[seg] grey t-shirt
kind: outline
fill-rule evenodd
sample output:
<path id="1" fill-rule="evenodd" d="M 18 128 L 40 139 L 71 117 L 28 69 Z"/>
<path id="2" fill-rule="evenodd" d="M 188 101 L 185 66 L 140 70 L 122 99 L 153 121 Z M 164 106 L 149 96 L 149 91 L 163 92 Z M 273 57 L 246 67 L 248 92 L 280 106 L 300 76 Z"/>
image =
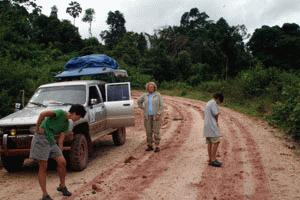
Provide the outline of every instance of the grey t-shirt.
<path id="1" fill-rule="evenodd" d="M 204 124 L 203 133 L 204 137 L 219 137 L 221 136 L 219 128 L 217 125 L 216 117 L 219 113 L 219 109 L 217 104 L 215 100 L 213 98 L 212 100 L 208 101 L 205 108 L 204 115 Z"/>

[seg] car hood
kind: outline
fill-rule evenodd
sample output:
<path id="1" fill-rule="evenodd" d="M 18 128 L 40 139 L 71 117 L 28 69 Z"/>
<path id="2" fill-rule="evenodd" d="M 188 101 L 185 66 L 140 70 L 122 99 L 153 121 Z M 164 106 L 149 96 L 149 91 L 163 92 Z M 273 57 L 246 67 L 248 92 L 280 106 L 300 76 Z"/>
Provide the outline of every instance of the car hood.
<path id="1" fill-rule="evenodd" d="M 1 119 L 0 120 L 0 125 L 1 127 L 5 126 L 32 125 L 36 124 L 37 118 L 38 120 L 39 115 L 42 111 L 49 110 L 61 109 L 65 111 L 67 111 L 69 107 L 70 106 L 56 106 L 50 107 L 50 106 L 46 108 L 34 106 L 35 107 L 25 107 L 25 108 L 21 110 L 11 114 Z"/>

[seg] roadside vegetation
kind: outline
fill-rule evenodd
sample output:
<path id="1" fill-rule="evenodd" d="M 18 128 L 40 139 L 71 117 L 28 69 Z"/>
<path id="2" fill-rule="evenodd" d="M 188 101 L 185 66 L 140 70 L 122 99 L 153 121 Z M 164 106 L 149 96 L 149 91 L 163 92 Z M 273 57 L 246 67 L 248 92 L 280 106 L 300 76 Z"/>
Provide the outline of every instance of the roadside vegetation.
<path id="1" fill-rule="evenodd" d="M 179 96 L 206 101 L 210 99 L 212 95 L 215 91 L 222 91 L 225 96 L 224 106 L 229 107 L 246 114 L 264 119 L 273 125 L 283 129 L 286 133 L 295 138 L 299 139 L 300 135 L 299 131 L 300 129 L 299 107 L 300 98 L 299 94 L 300 88 L 300 73 L 291 73 L 274 68 L 266 69 L 259 68 L 244 70 L 236 77 L 227 81 L 207 81 L 193 87 L 184 83 L 168 83 L 164 82 L 161 86 L 162 93 L 174 96 Z"/>
<path id="2" fill-rule="evenodd" d="M 226 98 L 225 105 L 251 115 L 262 117 L 274 125 L 279 127 L 295 138 L 300 137 L 300 34 L 300 28 L 298 24 L 288 22 L 280 26 L 266 26 L 258 27 L 250 37 L 244 25 L 230 26 L 224 18 L 214 21 L 209 18 L 208 14 L 193 8 L 182 14 L 179 26 L 170 25 L 159 29 L 152 34 L 131 32 L 126 30 L 126 20 L 121 11 L 110 11 L 107 18 L 108 30 L 101 30 L 99 36 L 103 41 L 99 41 L 92 33 L 93 16 L 98 9 L 86 8 L 82 20 L 90 25 L 89 31 L 90 37 L 82 40 L 75 23 L 75 19 L 80 16 L 82 9 L 78 3 L 69 4 L 67 11 L 74 19 L 73 23 L 67 20 L 61 20 L 57 18 L 58 7 L 54 5 L 49 16 L 41 13 L 42 8 L 33 1 L 27 0 L 2 0 L 0 5 L 0 118 L 13 111 L 15 102 L 19 102 L 23 89 L 27 100 L 32 94 L 38 85 L 52 81 L 55 73 L 62 70 L 66 61 L 73 57 L 96 53 L 106 54 L 116 59 L 122 68 L 128 70 L 133 87 L 137 89 L 143 89 L 146 82 L 153 80 L 157 82 L 161 90 L 166 94 L 175 95 L 204 100 L 208 100 L 213 92 L 222 91 Z M 93 23 L 93 29 L 98 26 Z"/>

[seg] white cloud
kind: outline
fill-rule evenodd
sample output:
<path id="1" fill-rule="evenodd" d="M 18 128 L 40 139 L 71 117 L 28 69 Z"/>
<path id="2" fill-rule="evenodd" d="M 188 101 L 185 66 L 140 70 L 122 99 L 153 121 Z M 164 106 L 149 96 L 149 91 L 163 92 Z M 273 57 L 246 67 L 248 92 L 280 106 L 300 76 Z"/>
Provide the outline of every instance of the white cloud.
<path id="1" fill-rule="evenodd" d="M 300 11 L 299 13 L 300 4 L 299 0 L 126 0 L 108 0 L 104 1 L 94 0 L 77 0 L 81 5 L 83 11 L 80 17 L 76 19 L 76 25 L 83 37 L 88 37 L 88 24 L 81 21 L 85 9 L 94 7 L 96 14 L 95 20 L 92 25 L 93 35 L 99 37 L 100 32 L 107 29 L 106 21 L 108 12 L 118 10 L 123 13 L 126 21 L 126 27 L 128 31 L 153 33 L 153 30 L 166 25 L 178 25 L 181 17 L 184 12 L 188 11 L 192 8 L 197 7 L 200 12 L 206 12 L 210 17 L 210 19 L 215 21 L 222 17 L 226 19 L 230 25 L 245 24 L 249 32 L 253 32 L 255 28 L 259 28 L 263 25 L 281 25 L 286 22 L 293 23 L 300 23 Z M 58 17 L 61 19 L 66 19 L 73 21 L 71 17 L 65 11 L 71 1 L 59 0 L 45 1 L 47 0 L 36 0 L 37 4 L 43 6 L 42 12 L 49 16 L 51 8 L 55 4 L 58 8 Z"/>

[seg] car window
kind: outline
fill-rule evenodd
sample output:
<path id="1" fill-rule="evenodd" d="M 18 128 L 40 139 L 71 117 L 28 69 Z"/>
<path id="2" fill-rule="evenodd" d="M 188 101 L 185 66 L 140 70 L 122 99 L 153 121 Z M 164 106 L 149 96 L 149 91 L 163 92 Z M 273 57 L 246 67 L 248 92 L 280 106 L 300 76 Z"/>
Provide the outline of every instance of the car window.
<path id="1" fill-rule="evenodd" d="M 91 99 L 95 99 L 97 100 L 97 104 L 102 102 L 102 100 L 99 94 L 98 90 L 96 86 L 90 86 L 89 89 L 89 104 L 91 104 Z"/>
<path id="2" fill-rule="evenodd" d="M 32 97 L 30 101 L 30 102 L 34 102 L 44 104 L 48 104 L 52 102 L 66 103 L 75 104 L 85 104 L 86 100 L 86 93 L 85 86 L 83 85 L 77 85 L 73 86 L 64 86 L 46 87 L 38 89 Z"/>
<path id="3" fill-rule="evenodd" d="M 125 84 L 115 84 L 107 85 L 107 101 L 119 101 L 130 100 L 130 95 L 129 84 L 127 83 L 123 83 Z"/>

